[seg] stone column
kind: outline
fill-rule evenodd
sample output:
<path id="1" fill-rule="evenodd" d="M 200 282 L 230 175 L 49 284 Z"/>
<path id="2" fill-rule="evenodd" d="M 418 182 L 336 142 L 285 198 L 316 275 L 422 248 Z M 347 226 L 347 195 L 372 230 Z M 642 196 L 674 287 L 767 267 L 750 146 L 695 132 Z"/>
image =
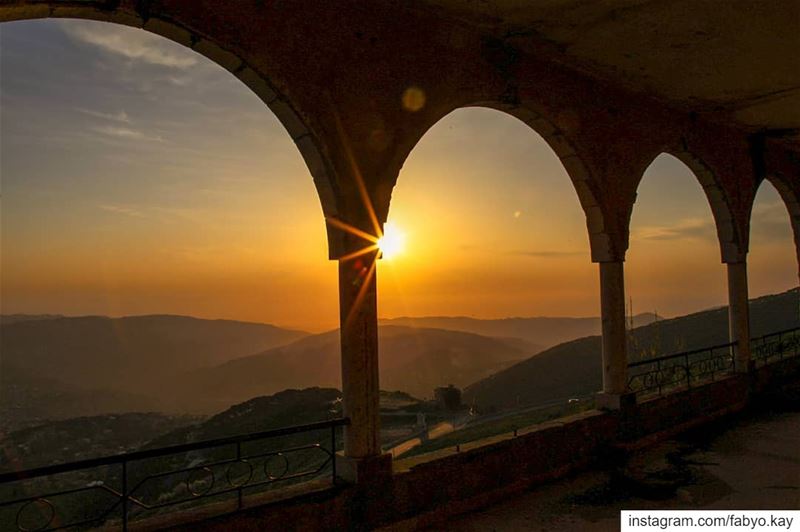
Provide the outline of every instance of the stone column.
<path id="1" fill-rule="evenodd" d="M 391 471 L 391 455 L 382 456 L 379 441 L 379 395 L 377 302 L 376 283 L 376 253 L 369 253 L 357 258 L 339 261 L 339 278 L 341 362 L 342 372 L 343 414 L 350 419 L 350 424 L 344 430 L 344 456 L 337 456 L 338 473 L 344 478 L 351 481 L 361 483 L 379 475 Z"/>
<path id="2" fill-rule="evenodd" d="M 613 262 L 599 262 L 601 301 L 603 378 L 603 389 L 597 400 L 598 406 L 602 408 L 619 409 L 627 390 L 627 335 L 625 321 L 624 261 L 615 261 Z"/>
<path id="3" fill-rule="evenodd" d="M 736 371 L 742 373 L 748 371 L 750 362 L 750 339 L 749 306 L 747 271 L 747 265 L 746 261 L 727 263 L 729 308 L 729 337 L 731 342 L 737 342 L 735 365 Z"/>

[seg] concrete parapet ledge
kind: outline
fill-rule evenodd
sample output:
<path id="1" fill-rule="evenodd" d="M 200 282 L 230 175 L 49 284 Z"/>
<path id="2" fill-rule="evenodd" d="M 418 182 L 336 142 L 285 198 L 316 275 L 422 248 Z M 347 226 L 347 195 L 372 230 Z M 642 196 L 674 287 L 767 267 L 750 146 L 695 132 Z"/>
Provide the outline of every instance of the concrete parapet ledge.
<path id="1" fill-rule="evenodd" d="M 337 477 L 347 482 L 360 485 L 377 482 L 384 482 L 391 478 L 392 474 L 392 458 L 391 454 L 387 453 L 376 456 L 357 458 L 349 457 L 340 453 L 335 456 L 337 471 Z"/>
<path id="2" fill-rule="evenodd" d="M 610 410 L 614 411 L 619 410 L 626 410 L 635 407 L 636 403 L 636 397 L 635 393 L 629 393 L 616 394 L 603 392 L 599 392 L 595 397 L 596 404 L 596 408 L 600 410 Z"/>

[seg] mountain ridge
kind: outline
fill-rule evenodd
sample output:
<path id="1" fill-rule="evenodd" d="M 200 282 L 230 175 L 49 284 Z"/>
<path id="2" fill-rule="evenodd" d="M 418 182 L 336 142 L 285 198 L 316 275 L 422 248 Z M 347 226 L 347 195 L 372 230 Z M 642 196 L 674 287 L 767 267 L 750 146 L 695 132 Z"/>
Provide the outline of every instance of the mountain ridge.
<path id="1" fill-rule="evenodd" d="M 599 334 L 601 329 L 601 317 L 556 317 L 540 316 L 536 317 L 478 318 L 463 316 L 425 316 L 423 317 L 401 317 L 379 320 L 379 324 L 435 328 L 472 333 L 493 337 L 519 338 L 537 346 L 542 350 L 576 338 Z M 653 313 L 642 313 L 634 316 L 634 325 L 639 327 L 662 318 Z"/>
<path id="2" fill-rule="evenodd" d="M 469 385 L 464 390 L 464 401 L 492 408 L 505 408 L 542 403 L 554 398 L 573 397 L 592 394 L 600 390 L 602 374 L 601 336 L 590 336 L 560 344 Z M 721 344 L 728 342 L 728 324 L 727 307 L 717 307 L 682 316 L 663 320 L 634 329 L 629 349 L 629 361 L 633 361 Z M 755 337 L 772 332 L 800 326 L 798 287 L 782 293 L 764 296 L 750 300 L 751 336 Z"/>
<path id="3" fill-rule="evenodd" d="M 284 388 L 341 387 L 341 378 L 338 329 L 302 338 L 290 344 L 233 360 L 212 368 L 205 368 L 184 374 L 175 392 L 173 399 L 184 397 L 180 406 L 194 412 L 206 412 L 256 396 L 275 393 Z M 506 341 L 465 332 L 436 329 L 395 326 L 378 326 L 381 345 L 381 358 L 379 362 L 382 388 L 397 389 L 419 397 L 431 396 L 435 387 L 450 384 L 464 386 L 481 375 L 486 375 L 533 352 L 524 352 L 518 340 Z M 204 401 L 196 399 L 202 393 L 208 400 L 201 410 L 193 410 Z"/>

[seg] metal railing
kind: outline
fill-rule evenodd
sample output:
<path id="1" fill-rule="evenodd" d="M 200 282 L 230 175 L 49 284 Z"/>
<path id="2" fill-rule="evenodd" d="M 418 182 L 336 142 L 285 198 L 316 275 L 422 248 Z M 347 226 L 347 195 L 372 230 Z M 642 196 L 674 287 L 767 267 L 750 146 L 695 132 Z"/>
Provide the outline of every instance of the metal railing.
<path id="1" fill-rule="evenodd" d="M 628 364 L 628 391 L 641 395 L 655 394 L 659 395 L 680 389 L 686 389 L 736 372 L 736 356 L 737 346 L 735 342 L 644 360 Z M 783 359 L 800 356 L 800 327 L 764 335 L 750 340 L 751 358 L 755 367 L 763 366 Z"/>
<path id="2" fill-rule="evenodd" d="M 751 357 L 756 367 L 763 366 L 773 362 L 800 355 L 800 328 L 796 328 L 777 332 L 762 336 L 751 340 Z"/>
<path id="3" fill-rule="evenodd" d="M 734 373 L 736 369 L 735 365 L 737 344 L 733 342 L 655 358 L 643 360 L 628 364 L 628 390 L 638 395 L 661 394 L 680 388 L 690 388 L 694 385 Z"/>
<path id="4" fill-rule="evenodd" d="M 335 484 L 337 475 L 335 458 L 337 428 L 349 424 L 349 420 L 344 418 L 230 437 L 146 450 L 26 470 L 0 474 L 0 530 L 11 530 L 14 524 L 17 530 L 25 532 L 102 526 L 119 528 L 126 531 L 136 512 L 153 511 L 170 506 L 191 507 L 195 501 L 213 498 L 220 500 L 235 496 L 237 508 L 242 509 L 244 493 L 276 483 L 320 476 L 330 466 L 331 481 Z M 328 442 L 324 446 L 322 437 L 311 443 L 296 440 L 308 440 L 306 434 L 329 430 Z M 266 443 L 281 438 L 292 440 L 287 447 L 277 448 Z"/>

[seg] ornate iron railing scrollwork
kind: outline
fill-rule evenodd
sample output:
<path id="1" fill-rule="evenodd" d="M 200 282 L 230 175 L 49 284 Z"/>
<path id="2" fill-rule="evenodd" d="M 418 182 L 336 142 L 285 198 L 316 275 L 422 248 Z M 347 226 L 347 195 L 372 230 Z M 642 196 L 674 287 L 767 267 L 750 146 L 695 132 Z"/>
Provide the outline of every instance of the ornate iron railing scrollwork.
<path id="1" fill-rule="evenodd" d="M 682 388 L 689 388 L 707 380 L 714 380 L 719 377 L 731 374 L 735 371 L 735 360 L 736 342 L 714 346 L 635 362 L 628 365 L 628 391 L 640 395 L 660 395 Z"/>
<path id="2" fill-rule="evenodd" d="M 93 479 L 81 486 L 64 489 L 41 489 L 39 493 L 0 501 L 0 519 L 13 515 L 14 527 L 21 532 L 35 532 L 92 526 L 117 527 L 126 531 L 133 511 L 151 511 L 170 506 L 187 506 L 198 500 L 236 494 L 238 508 L 242 507 L 243 491 L 308 477 L 317 479 L 327 468 L 332 472 L 331 479 L 335 484 L 336 429 L 349 423 L 346 418 L 233 437 L 136 452 L 10 473 L 0 473 L 0 498 L 24 481 L 40 481 L 62 474 L 84 475 L 88 472 Z M 329 448 L 317 442 L 290 446 L 285 448 L 269 448 L 268 443 L 278 438 L 311 433 L 330 430 Z M 99 492 L 110 499 L 107 504 L 98 503 L 100 496 L 92 496 L 83 513 L 70 519 L 59 512 L 59 501 L 84 496 L 91 492 Z M 180 461 L 179 457 L 190 452 L 208 453 L 203 457 L 195 457 L 189 466 L 161 468 L 149 473 L 147 460 Z M 235 446 L 235 458 L 221 458 L 215 457 L 231 446 Z M 129 480 L 136 467 L 146 472 L 130 487 Z M 302 460 L 316 454 L 322 455 L 308 464 Z M 11 523 L 0 522 L 0 530 L 11 529 Z M 250 444 L 250 453 L 243 452 L 243 444 Z M 119 474 L 114 473 L 115 467 L 120 467 Z M 105 468 L 101 475 L 97 468 Z"/>
<path id="3" fill-rule="evenodd" d="M 226 468 L 226 480 L 229 485 L 236 488 L 244 486 L 248 484 L 252 478 L 254 470 L 252 464 L 248 460 L 244 459 L 237 459 Z M 242 482 L 238 483 L 235 482 L 231 479 L 230 472 L 236 463 L 241 463 L 248 466 L 248 473 L 246 477 Z"/>
<path id="4" fill-rule="evenodd" d="M 36 532 L 45 528 L 51 523 L 55 517 L 56 513 L 54 505 L 47 498 L 38 497 L 26 502 L 20 507 L 16 515 L 16 524 L 18 529 L 22 532 Z M 25 514 L 25 510 L 38 503 L 43 503 L 48 508 L 49 516 L 42 526 L 30 528 L 21 524 L 22 518 Z"/>
<path id="5" fill-rule="evenodd" d="M 751 357 L 756 366 L 762 366 L 783 359 L 795 357 L 800 355 L 800 328 L 796 328 L 773 333 L 752 339 L 751 344 Z"/>
<path id="6" fill-rule="evenodd" d="M 735 367 L 737 346 L 736 342 L 644 360 L 628 364 L 628 391 L 640 395 L 660 395 L 682 388 L 687 388 L 731 374 L 740 369 Z M 800 355 L 800 327 L 764 335 L 750 340 L 751 359 L 757 367 Z"/>

